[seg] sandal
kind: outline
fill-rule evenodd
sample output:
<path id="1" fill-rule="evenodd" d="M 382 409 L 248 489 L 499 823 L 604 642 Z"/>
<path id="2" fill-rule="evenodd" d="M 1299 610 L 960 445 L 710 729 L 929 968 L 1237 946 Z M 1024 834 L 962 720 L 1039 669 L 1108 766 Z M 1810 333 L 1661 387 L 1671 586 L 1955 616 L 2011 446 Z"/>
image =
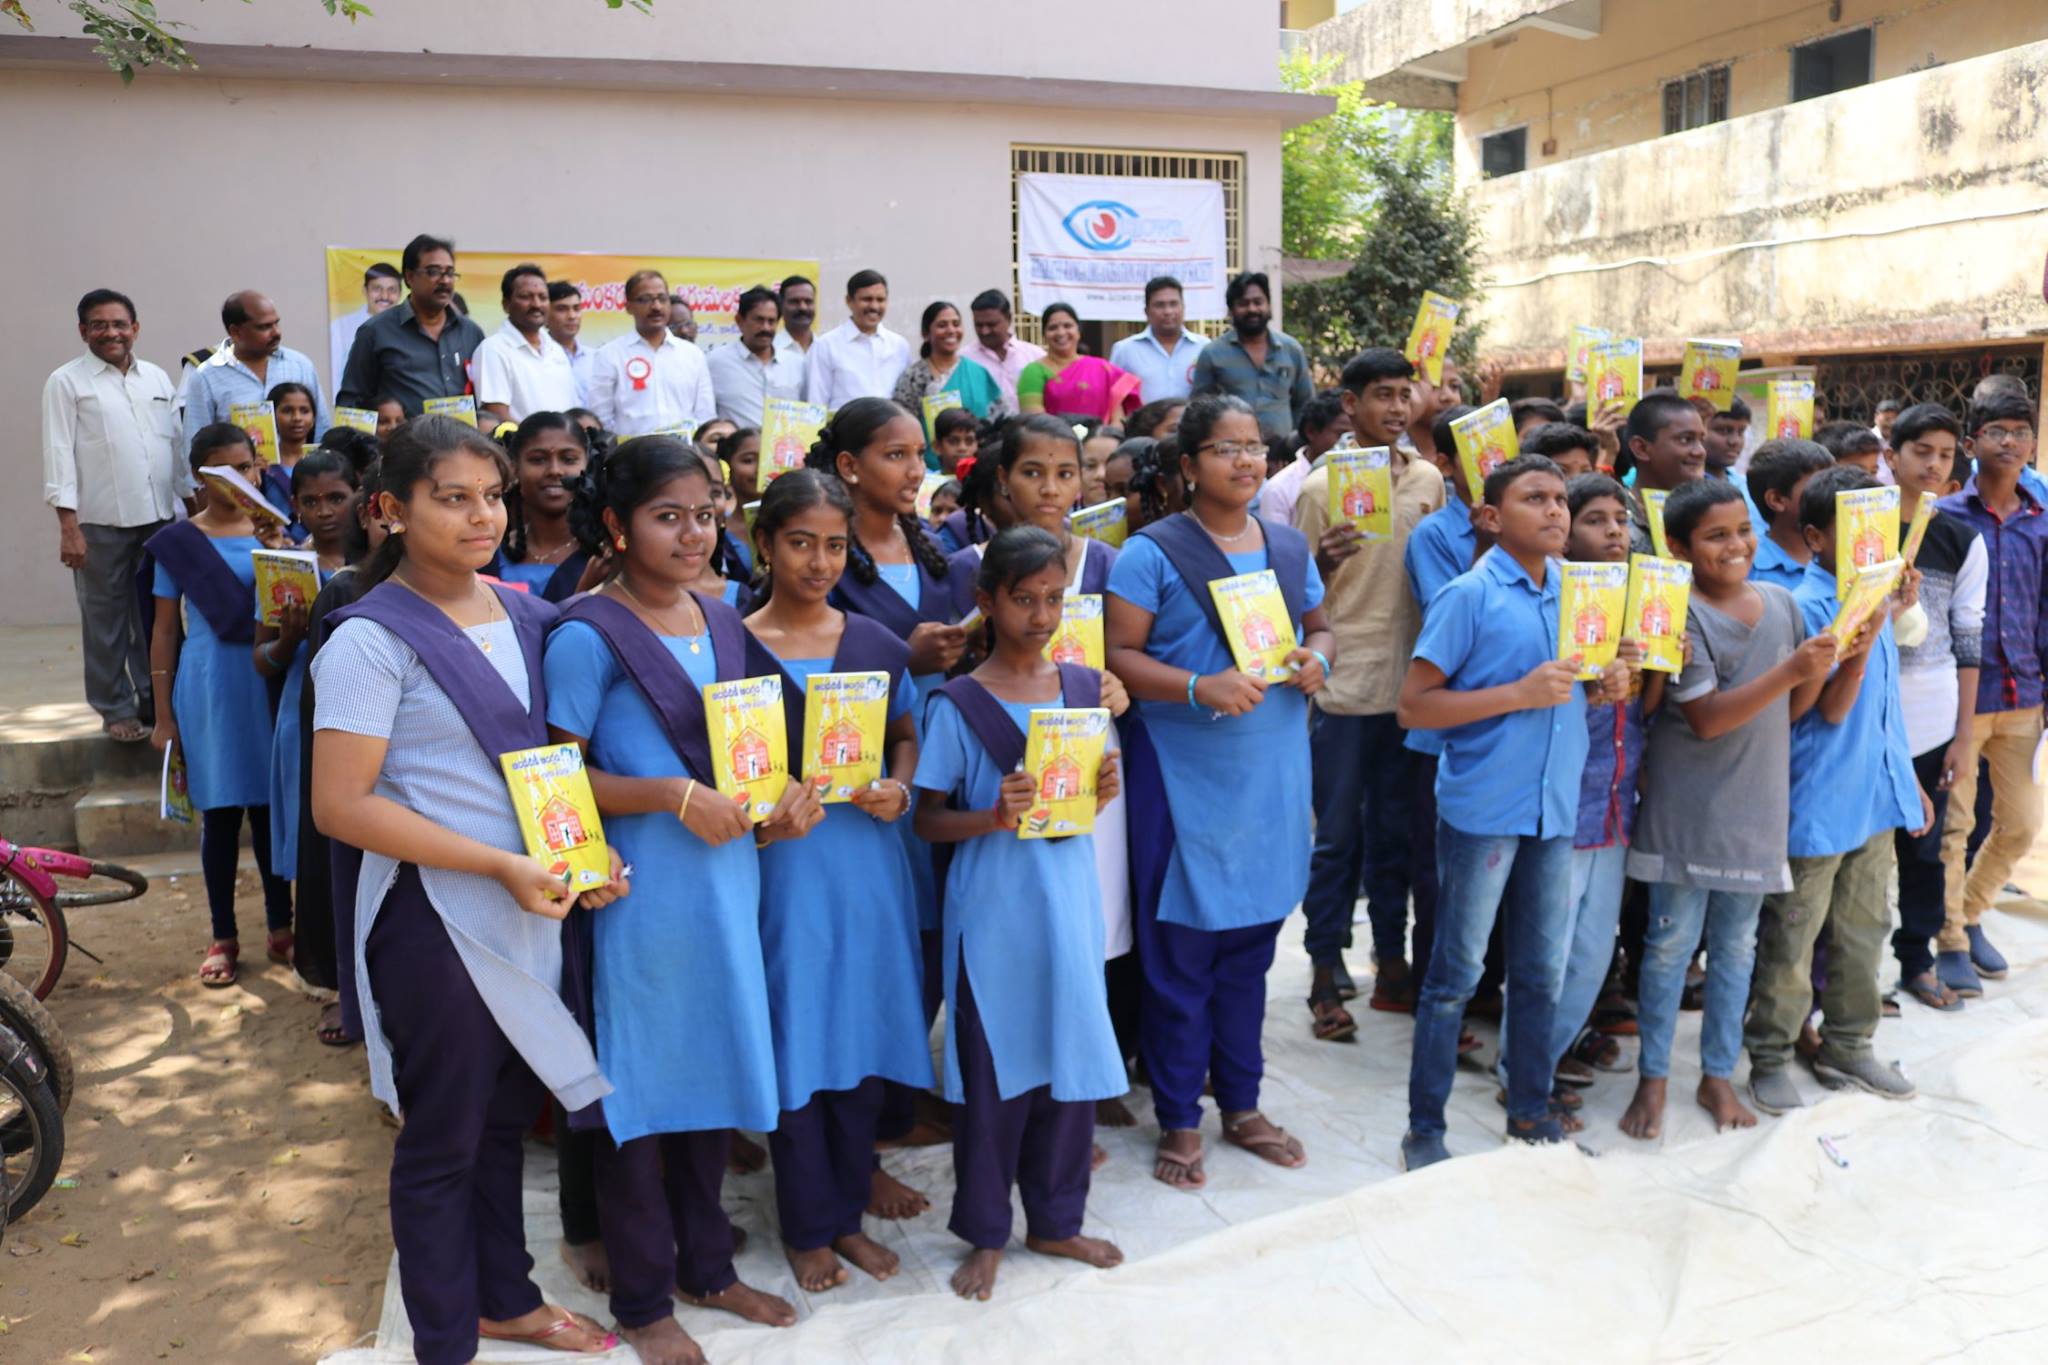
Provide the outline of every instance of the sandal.
<path id="1" fill-rule="evenodd" d="M 343 1023 L 340 1003 L 333 1003 L 324 1007 L 315 1030 L 317 1040 L 324 1045 L 331 1047 L 351 1047 L 357 1040 L 350 1037 Z"/>
<path id="2" fill-rule="evenodd" d="M 1379 964 L 1368 1006 L 1376 1011 L 1413 1014 L 1418 982 L 1413 968 L 1405 961 L 1395 959 Z"/>
<path id="3" fill-rule="evenodd" d="M 291 930 L 275 930 L 268 933 L 266 941 L 266 955 L 270 961 L 279 965 L 291 966 L 295 945 L 295 936 Z"/>
<path id="4" fill-rule="evenodd" d="M 1633 1069 L 1619 1043 L 1610 1035 L 1595 1031 L 1585 1034 L 1568 1055 L 1596 1070 L 1614 1073 L 1625 1072 Z"/>
<path id="5" fill-rule="evenodd" d="M 1234 1120 L 1227 1118 L 1223 1119 L 1223 1136 L 1225 1141 L 1257 1156 L 1271 1164 L 1290 1170 L 1306 1165 L 1306 1153 L 1300 1142 L 1277 1125 L 1272 1125 L 1269 1132 L 1247 1136 L 1242 1132 L 1248 1124 L 1265 1118 L 1260 1111 L 1254 1110 L 1240 1115 Z"/>
<path id="6" fill-rule="evenodd" d="M 232 941 L 217 941 L 210 946 L 199 969 L 199 981 L 204 987 L 216 989 L 232 986 L 238 979 L 239 944 Z"/>
<path id="7" fill-rule="evenodd" d="M 1479 1051 L 1481 1043 L 1478 1037 L 1470 1029 L 1462 1029 L 1458 1043 L 1458 1053 L 1461 1059 Z"/>
<path id="8" fill-rule="evenodd" d="M 1349 1041 L 1357 1034 L 1357 1023 L 1333 991 L 1327 994 L 1309 996 L 1307 1003 L 1313 1015 L 1312 1033 L 1317 1041 Z"/>
<path id="9" fill-rule="evenodd" d="M 610 1351 L 619 1345 L 620 1340 L 616 1334 L 605 1330 L 587 1316 L 547 1305 L 547 1309 L 561 1315 L 539 1331 L 528 1333 L 515 1333 L 492 1329 L 479 1322 L 478 1335 L 485 1340 L 514 1342 L 539 1346 L 545 1349 L 580 1354 L 595 1355 Z M 595 1335 L 598 1343 L 593 1346 L 576 1346 L 556 1341 L 563 1333 L 577 1330 L 586 1331 Z"/>
<path id="10" fill-rule="evenodd" d="M 1203 1161 L 1204 1153 L 1199 1147 L 1195 1152 L 1186 1154 L 1169 1151 L 1164 1144 L 1166 1134 L 1162 1133 L 1161 1143 L 1155 1148 L 1155 1163 L 1154 1178 L 1174 1189 L 1185 1190 L 1200 1190 L 1206 1186 L 1206 1174 Z M 1180 1175 L 1180 1179 L 1170 1179 L 1159 1173 L 1159 1164 L 1171 1168 Z"/>
<path id="11" fill-rule="evenodd" d="M 1946 1012 L 1958 1011 L 1964 1007 L 1962 998 L 1942 982 L 1934 970 L 1930 969 L 1912 978 L 1901 977 L 1898 984 L 1900 990 L 1910 994 L 1920 1003 L 1928 1008 Z"/>
<path id="12" fill-rule="evenodd" d="M 1568 1055 L 1561 1059 L 1554 1073 L 1554 1081 L 1557 1085 L 1575 1087 L 1591 1086 L 1594 1082 L 1596 1077 L 1591 1067 L 1584 1062 L 1572 1056 Z"/>
<path id="13" fill-rule="evenodd" d="M 104 733 L 113 740 L 123 743 L 136 743 L 149 739 L 151 730 L 138 719 L 132 718 L 126 718 L 107 722 L 103 727 Z"/>

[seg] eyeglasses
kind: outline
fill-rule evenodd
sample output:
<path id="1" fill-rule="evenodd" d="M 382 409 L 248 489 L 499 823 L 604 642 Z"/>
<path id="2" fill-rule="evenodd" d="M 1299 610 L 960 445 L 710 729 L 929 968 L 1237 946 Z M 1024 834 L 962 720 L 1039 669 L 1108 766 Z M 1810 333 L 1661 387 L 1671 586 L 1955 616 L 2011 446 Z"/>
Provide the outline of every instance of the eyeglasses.
<path id="1" fill-rule="evenodd" d="M 461 277 L 458 271 L 452 267 L 424 266 L 418 268 L 418 273 L 429 281 L 439 282 L 444 281 L 451 283 L 458 282 Z"/>
<path id="2" fill-rule="evenodd" d="M 1263 443 L 1240 442 L 1210 442 L 1196 448 L 1197 453 L 1208 450 L 1214 450 L 1233 460 L 1239 459 L 1254 455 L 1264 457 L 1267 448 Z"/>
<path id="3" fill-rule="evenodd" d="M 103 335 L 125 333 L 132 331 L 135 325 L 132 321 L 124 320 L 94 320 L 84 325 L 88 335 Z"/>
<path id="4" fill-rule="evenodd" d="M 2032 439 L 2033 433 L 2029 427 L 2011 427 L 1987 426 L 1975 433 L 1975 441 L 1982 444 L 1996 446 L 2016 446 L 2026 443 Z"/>

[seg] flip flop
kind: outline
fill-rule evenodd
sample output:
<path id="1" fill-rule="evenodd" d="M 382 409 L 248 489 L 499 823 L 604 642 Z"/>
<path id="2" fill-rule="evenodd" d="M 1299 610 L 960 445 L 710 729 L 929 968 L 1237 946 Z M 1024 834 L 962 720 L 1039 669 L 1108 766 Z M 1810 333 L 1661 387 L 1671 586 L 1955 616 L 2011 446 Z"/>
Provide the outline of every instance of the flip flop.
<path id="1" fill-rule="evenodd" d="M 103 727 L 103 732 L 109 737 L 120 743 L 135 743 L 145 741 L 150 737 L 150 729 L 137 719 L 130 718 L 108 722 Z"/>
<path id="2" fill-rule="evenodd" d="M 1321 996 L 1311 995 L 1306 1002 L 1313 1015 L 1312 1031 L 1315 1040 L 1332 1042 L 1352 1040 L 1358 1031 L 1357 1023 L 1334 993 Z"/>
<path id="3" fill-rule="evenodd" d="M 1274 1125 L 1271 1132 L 1250 1137 L 1242 1136 L 1242 1128 L 1254 1120 L 1264 1118 L 1260 1111 L 1254 1110 L 1240 1116 L 1234 1121 L 1225 1120 L 1223 1124 L 1223 1140 L 1284 1169 L 1296 1169 L 1306 1164 L 1306 1155 L 1302 1145 L 1282 1128 Z M 1291 1156 L 1294 1160 L 1279 1160 L 1268 1154 L 1276 1152 Z"/>
<path id="4" fill-rule="evenodd" d="M 1900 977 L 1898 989 L 1913 996 L 1919 1003 L 1931 1009 L 1946 1012 L 1958 1011 L 1965 1007 L 1962 998 L 1944 984 L 1933 970 L 1929 970 L 1913 978 Z"/>
<path id="5" fill-rule="evenodd" d="M 240 947 L 237 943 L 217 942 L 210 946 L 199 969 L 199 979 L 202 986 L 212 989 L 220 989 L 235 985 L 239 975 L 238 961 Z"/>
<path id="6" fill-rule="evenodd" d="M 1160 1177 L 1155 1166 L 1154 1178 L 1176 1190 L 1196 1191 L 1206 1187 L 1206 1175 L 1203 1162 L 1204 1152 L 1200 1150 L 1190 1154 L 1170 1152 L 1161 1144 L 1155 1148 L 1155 1162 L 1163 1163 L 1184 1172 L 1187 1178 L 1186 1183 L 1178 1184 Z"/>
<path id="7" fill-rule="evenodd" d="M 530 1333 L 515 1333 L 490 1329 L 479 1322 L 478 1335 L 485 1340 L 512 1342 L 535 1345 L 545 1349 L 577 1354 L 596 1355 L 615 1349 L 619 1344 L 619 1336 L 605 1330 L 587 1316 L 554 1308 L 562 1315 L 538 1331 Z M 562 1333 L 582 1328 L 597 1335 L 600 1345 L 587 1349 L 556 1343 Z"/>

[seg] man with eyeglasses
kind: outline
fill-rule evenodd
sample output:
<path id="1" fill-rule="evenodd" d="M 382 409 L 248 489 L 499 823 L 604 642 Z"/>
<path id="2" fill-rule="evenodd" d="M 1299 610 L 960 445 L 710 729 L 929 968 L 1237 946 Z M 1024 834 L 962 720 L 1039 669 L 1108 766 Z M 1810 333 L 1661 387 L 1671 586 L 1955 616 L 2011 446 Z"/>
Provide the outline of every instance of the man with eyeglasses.
<path id="1" fill-rule="evenodd" d="M 608 430 L 622 437 L 701 426 L 716 416 L 713 385 L 704 354 L 694 345 L 671 334 L 672 296 L 667 282 L 660 272 L 645 268 L 632 274 L 625 283 L 626 302 L 635 330 L 600 347 L 593 365 L 590 406 Z"/>
<path id="2" fill-rule="evenodd" d="M 422 412 L 427 399 L 459 396 L 472 391 L 468 368 L 485 337 L 479 325 L 453 307 L 458 276 L 452 242 L 421 233 L 405 246 L 401 263 L 408 294 L 405 304 L 375 315 L 357 331 L 337 396 L 338 406 L 370 408 L 382 397 L 397 397 L 410 417 Z"/>

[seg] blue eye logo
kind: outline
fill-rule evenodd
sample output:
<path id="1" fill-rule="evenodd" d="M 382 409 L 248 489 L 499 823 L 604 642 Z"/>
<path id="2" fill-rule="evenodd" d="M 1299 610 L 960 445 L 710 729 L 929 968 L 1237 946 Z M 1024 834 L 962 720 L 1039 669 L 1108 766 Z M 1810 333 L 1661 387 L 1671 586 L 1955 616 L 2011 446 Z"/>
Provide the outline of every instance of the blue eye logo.
<path id="1" fill-rule="evenodd" d="M 1061 224 L 1071 237 L 1086 249 L 1101 252 L 1120 250 L 1132 244 L 1131 229 L 1139 214 L 1129 206 L 1115 201 L 1095 200 L 1079 204 L 1064 217 Z"/>

